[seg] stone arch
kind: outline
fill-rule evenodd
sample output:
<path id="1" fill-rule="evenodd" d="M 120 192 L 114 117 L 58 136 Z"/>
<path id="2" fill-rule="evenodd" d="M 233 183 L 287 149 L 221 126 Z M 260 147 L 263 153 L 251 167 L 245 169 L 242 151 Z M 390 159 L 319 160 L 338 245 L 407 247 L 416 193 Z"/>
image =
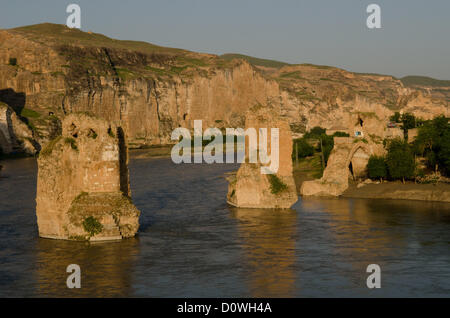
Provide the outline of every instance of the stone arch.
<path id="1" fill-rule="evenodd" d="M 367 144 L 363 142 L 357 142 L 352 148 L 347 158 L 346 163 L 346 167 L 349 167 L 352 163 L 352 169 L 354 177 L 362 177 L 365 175 L 366 167 L 369 158 L 373 153 L 371 147 Z M 350 173 L 349 169 L 346 170 Z"/>

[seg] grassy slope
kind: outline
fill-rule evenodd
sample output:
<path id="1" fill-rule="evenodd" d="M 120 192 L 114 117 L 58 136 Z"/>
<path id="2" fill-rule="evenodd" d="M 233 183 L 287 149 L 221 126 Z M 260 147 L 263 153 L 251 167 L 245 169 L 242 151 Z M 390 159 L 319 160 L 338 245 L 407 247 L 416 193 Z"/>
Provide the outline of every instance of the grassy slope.
<path id="1" fill-rule="evenodd" d="M 227 53 L 229 54 L 224 54 L 219 57 L 226 60 L 239 59 L 243 59 L 247 61 L 251 64 L 257 66 L 269 67 L 274 68 L 280 68 L 287 65 L 291 65 L 290 64 L 283 62 L 272 60 L 266 59 L 262 59 L 250 56 L 239 54 Z"/>
<path id="2" fill-rule="evenodd" d="M 450 80 L 440 80 L 429 77 L 421 76 L 407 76 L 400 79 L 405 86 L 419 86 L 440 87 L 446 87 L 450 86 Z"/>
<path id="3" fill-rule="evenodd" d="M 38 41 L 44 37 L 51 40 L 57 41 L 58 44 L 76 44 L 85 46 L 113 48 L 118 49 L 124 49 L 138 51 L 144 53 L 178 53 L 189 52 L 181 49 L 162 47 L 150 43 L 139 41 L 118 40 L 96 33 L 86 32 L 76 29 L 70 29 L 64 25 L 47 23 L 33 25 L 15 28 L 10 30 L 27 36 L 34 40 Z"/>
<path id="4" fill-rule="evenodd" d="M 116 40 L 98 33 L 86 32 L 76 29 L 70 29 L 64 25 L 48 23 L 25 26 L 9 30 L 20 33 L 34 40 L 39 41 L 43 38 L 55 41 L 59 44 L 77 44 L 85 46 L 110 48 L 132 50 L 148 54 L 155 53 L 178 54 L 196 53 L 181 49 L 164 47 L 141 41 Z M 233 59 L 242 59 L 247 60 L 251 65 L 275 68 L 280 68 L 284 66 L 293 65 L 288 63 L 274 60 L 258 58 L 240 54 L 229 53 L 220 56 L 221 60 L 229 61 Z M 406 87 L 415 85 L 437 87 L 446 87 L 450 86 L 450 80 L 438 80 L 433 78 L 422 76 L 407 76 L 400 79 Z M 313 66 L 321 68 L 334 68 L 329 66 L 324 66 L 309 64 L 300 64 Z M 375 75 L 386 76 L 379 74 L 369 74 Z M 363 73 L 354 73 L 357 74 L 365 74 Z"/>

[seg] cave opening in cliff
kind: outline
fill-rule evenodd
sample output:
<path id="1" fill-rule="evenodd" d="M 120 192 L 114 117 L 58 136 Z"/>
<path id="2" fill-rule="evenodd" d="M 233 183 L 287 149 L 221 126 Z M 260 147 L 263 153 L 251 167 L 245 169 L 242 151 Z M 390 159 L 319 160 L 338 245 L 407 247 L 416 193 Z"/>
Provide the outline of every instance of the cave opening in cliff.
<path id="1" fill-rule="evenodd" d="M 73 123 L 72 123 L 70 127 L 70 134 L 75 138 L 79 137 L 78 136 L 77 126 Z"/>

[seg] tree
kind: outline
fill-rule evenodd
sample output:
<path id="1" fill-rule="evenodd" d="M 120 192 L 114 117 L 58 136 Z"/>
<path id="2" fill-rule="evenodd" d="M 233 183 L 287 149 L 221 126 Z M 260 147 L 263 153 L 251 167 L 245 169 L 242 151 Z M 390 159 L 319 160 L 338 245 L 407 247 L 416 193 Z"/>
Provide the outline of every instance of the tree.
<path id="1" fill-rule="evenodd" d="M 431 122 L 426 122 L 423 126 L 419 128 L 418 135 L 415 140 L 414 144 L 418 155 L 424 156 L 426 151 L 433 151 L 433 146 L 437 141 L 438 137 L 438 133 L 434 126 Z"/>
<path id="2" fill-rule="evenodd" d="M 295 151 L 297 150 L 298 159 L 299 158 L 304 158 L 308 156 L 312 156 L 314 153 L 314 147 L 307 142 L 304 138 L 301 138 L 294 141 L 293 154 L 293 159 L 297 158 L 296 157 Z"/>
<path id="3" fill-rule="evenodd" d="M 369 159 L 367 166 L 368 174 L 370 178 L 375 179 L 379 178 L 382 183 L 384 177 L 385 178 L 386 178 L 388 173 L 387 171 L 387 167 L 386 162 L 384 157 L 372 155 Z"/>
<path id="4" fill-rule="evenodd" d="M 440 146 L 439 150 L 437 154 L 437 161 L 442 170 L 442 171 L 445 175 L 450 176 L 450 128 L 447 127 L 441 139 Z"/>
<path id="5" fill-rule="evenodd" d="M 416 119 L 414 115 L 409 113 L 405 113 L 401 115 L 401 121 L 403 130 L 405 130 L 405 131 L 409 129 L 415 128 L 416 123 Z"/>
<path id="6" fill-rule="evenodd" d="M 414 177 L 415 167 L 415 160 L 413 152 L 410 145 L 406 141 L 399 138 L 397 138 L 390 141 L 387 146 L 387 150 L 388 152 L 386 158 L 389 174 L 392 179 L 402 179 L 403 184 L 407 178 L 408 179 Z"/>
<path id="7" fill-rule="evenodd" d="M 313 128 L 308 132 L 304 135 L 304 138 L 309 139 L 319 139 L 322 134 L 325 134 L 326 131 L 327 130 L 318 126 L 317 126 Z"/>
<path id="8" fill-rule="evenodd" d="M 434 120 L 425 121 L 421 127 L 419 127 L 418 135 L 414 143 L 414 149 L 417 154 L 427 159 L 427 165 L 430 169 L 435 170 L 439 169 L 443 174 L 450 175 L 450 128 L 449 119 L 442 115 L 432 119 Z"/>
<path id="9" fill-rule="evenodd" d="M 390 121 L 397 123 L 400 123 L 401 114 L 399 112 L 395 112 L 395 114 L 390 117 Z"/>
<path id="10" fill-rule="evenodd" d="M 328 159 L 332 150 L 334 146 L 334 137 L 332 136 L 326 135 L 325 133 L 320 136 L 321 145 L 320 143 L 321 148 L 320 150 L 322 153 L 325 166 L 326 166 Z"/>
<path id="11" fill-rule="evenodd" d="M 408 139 L 408 130 L 416 127 L 416 120 L 415 116 L 409 113 L 405 113 L 401 115 L 401 119 L 400 119 L 402 123 L 401 127 L 403 130 L 405 139 Z"/>

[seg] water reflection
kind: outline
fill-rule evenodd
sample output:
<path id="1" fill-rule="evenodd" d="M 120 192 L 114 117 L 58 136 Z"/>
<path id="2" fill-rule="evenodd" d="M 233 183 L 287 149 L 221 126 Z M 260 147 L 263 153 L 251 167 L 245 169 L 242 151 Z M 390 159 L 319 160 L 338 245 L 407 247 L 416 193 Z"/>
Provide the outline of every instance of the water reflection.
<path id="1" fill-rule="evenodd" d="M 298 297 L 374 296 L 397 297 L 448 297 L 450 293 L 450 244 L 450 203 L 355 199 L 300 199 L 290 211 L 227 208 L 225 196 L 228 184 L 222 175 L 238 166 L 222 165 L 175 165 L 168 159 L 131 160 L 130 166 L 133 200 L 141 211 L 141 227 L 137 238 L 114 243 L 96 244 L 38 239 L 35 210 L 36 166 L 33 158 L 2 162 L 5 168 L 0 179 L 0 297 L 62 296 L 83 296 L 114 297 L 118 296 L 173 297 L 245 297 L 250 296 L 271 297 L 291 296 Z M 372 263 L 380 264 L 382 271 L 382 289 L 370 290 L 366 287 L 366 266 Z M 80 264 L 82 272 L 82 289 L 68 289 L 66 267 L 73 263 Z"/>
<path id="2" fill-rule="evenodd" d="M 38 287 L 37 293 L 41 296 L 62 297 L 124 297 L 132 294 L 132 268 L 139 250 L 138 239 L 134 238 L 116 242 L 89 243 L 39 239 L 36 245 L 36 283 Z M 69 289 L 66 285 L 66 280 L 70 273 L 66 273 L 66 269 L 69 264 L 78 264 L 81 269 L 81 289 Z"/>
<path id="3" fill-rule="evenodd" d="M 297 224 L 297 212 L 293 210 L 246 209 L 230 207 L 231 215 L 239 221 L 237 225 L 239 235 L 242 241 L 242 248 L 244 251 L 244 260 L 248 282 L 249 291 L 252 297 L 289 297 L 294 295 L 294 284 L 296 277 L 296 273 L 294 269 L 295 258 L 295 243 L 297 240 L 296 228 Z"/>
<path id="4" fill-rule="evenodd" d="M 435 249 L 443 251 L 448 243 L 449 235 L 441 236 L 450 223 L 450 206 L 444 203 L 391 200 L 339 199 L 324 199 L 302 198 L 301 210 L 314 212 L 326 225 L 326 229 L 318 240 L 327 242 L 332 251 L 329 260 L 329 264 L 335 264 L 336 270 L 331 273 L 344 281 L 349 295 L 368 296 L 386 296 L 389 289 L 389 296 L 402 296 L 395 294 L 395 290 L 407 290 L 411 284 L 410 294 L 422 295 L 423 290 L 415 290 L 412 286 L 421 285 L 431 291 L 438 291 L 437 284 L 426 279 L 424 275 L 428 271 L 436 273 L 444 269 L 448 260 L 448 254 L 435 255 L 433 268 L 430 264 L 431 245 Z M 374 293 L 365 288 L 366 270 L 367 266 L 373 263 L 378 264 L 382 269 L 385 288 Z M 344 290 L 341 295 L 345 295 Z"/>

